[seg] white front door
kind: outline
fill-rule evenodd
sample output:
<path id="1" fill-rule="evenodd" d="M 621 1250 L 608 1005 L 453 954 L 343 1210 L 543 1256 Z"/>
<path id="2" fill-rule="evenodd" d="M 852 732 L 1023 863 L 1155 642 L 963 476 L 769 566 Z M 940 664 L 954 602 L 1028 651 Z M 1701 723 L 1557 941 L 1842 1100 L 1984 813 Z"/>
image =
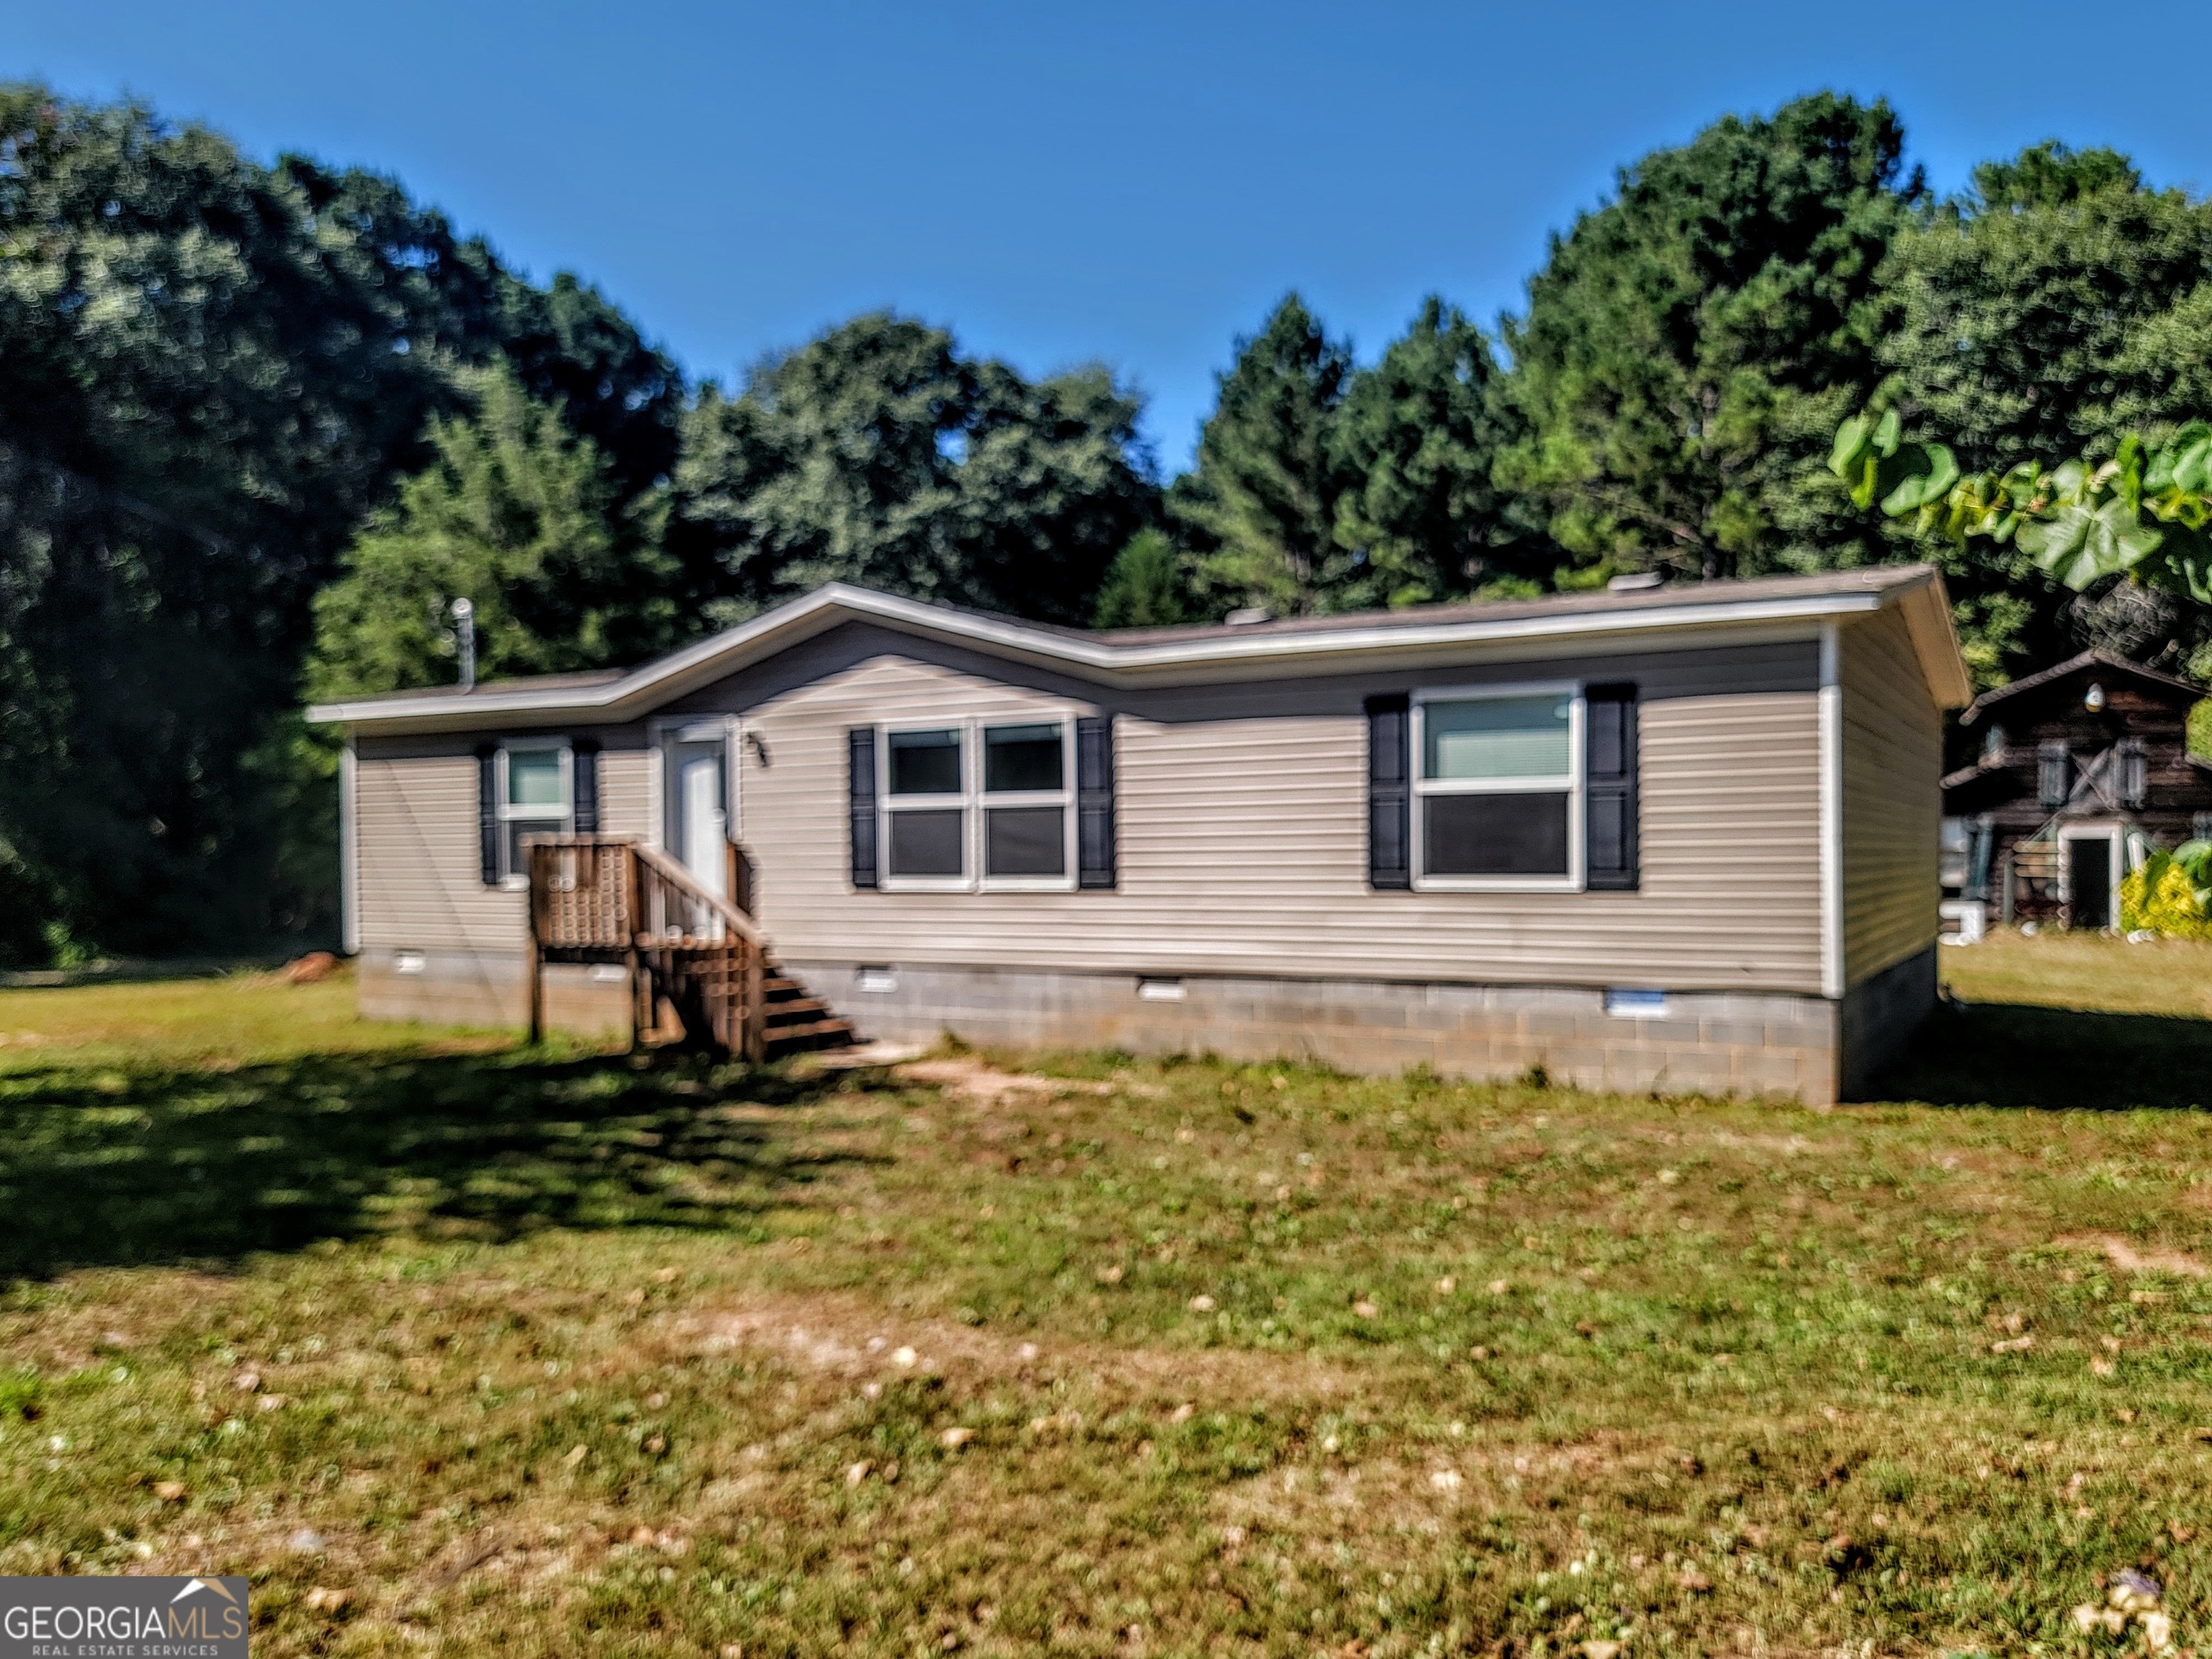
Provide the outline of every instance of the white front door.
<path id="1" fill-rule="evenodd" d="M 703 886 L 718 896 L 727 896 L 727 816 L 724 746 L 720 742 L 681 741 L 672 746 L 674 817 L 672 849 Z"/>

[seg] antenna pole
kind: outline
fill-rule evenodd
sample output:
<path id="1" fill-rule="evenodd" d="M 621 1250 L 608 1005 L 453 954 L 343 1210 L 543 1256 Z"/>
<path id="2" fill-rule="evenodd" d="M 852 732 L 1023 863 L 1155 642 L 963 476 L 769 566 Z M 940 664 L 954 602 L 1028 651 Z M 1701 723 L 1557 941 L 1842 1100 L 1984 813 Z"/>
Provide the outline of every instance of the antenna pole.
<path id="1" fill-rule="evenodd" d="M 455 624 L 459 688 L 465 691 L 472 689 L 476 677 L 475 635 L 472 603 L 465 597 L 453 600 L 451 611 Z"/>

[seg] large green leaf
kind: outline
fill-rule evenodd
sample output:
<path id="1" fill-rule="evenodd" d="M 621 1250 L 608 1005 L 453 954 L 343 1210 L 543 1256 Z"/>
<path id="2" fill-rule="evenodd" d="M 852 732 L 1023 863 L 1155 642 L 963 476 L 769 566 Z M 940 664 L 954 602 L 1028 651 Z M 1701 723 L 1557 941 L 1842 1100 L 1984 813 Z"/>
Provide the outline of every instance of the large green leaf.
<path id="1" fill-rule="evenodd" d="M 1897 460 L 1906 463 L 1910 469 L 1893 484 L 1881 502 L 1882 512 L 1890 516 L 1901 516 L 1941 501 L 1960 479 L 1960 469 L 1949 447 L 1938 444 L 1910 446 L 1900 451 Z"/>
<path id="2" fill-rule="evenodd" d="M 1869 446 L 1872 424 L 1864 416 L 1846 419 L 1838 429 L 1828 465 L 1832 472 L 1849 483 L 1863 473 L 1863 453 Z"/>
<path id="3" fill-rule="evenodd" d="M 2062 502 L 2042 520 L 2021 525 L 2017 542 L 2041 568 L 2077 592 L 2105 576 L 2128 572 L 2157 550 L 2164 538 L 2160 532 L 2144 525 L 2125 501 L 2115 496 L 2095 507 L 2079 500 Z"/>

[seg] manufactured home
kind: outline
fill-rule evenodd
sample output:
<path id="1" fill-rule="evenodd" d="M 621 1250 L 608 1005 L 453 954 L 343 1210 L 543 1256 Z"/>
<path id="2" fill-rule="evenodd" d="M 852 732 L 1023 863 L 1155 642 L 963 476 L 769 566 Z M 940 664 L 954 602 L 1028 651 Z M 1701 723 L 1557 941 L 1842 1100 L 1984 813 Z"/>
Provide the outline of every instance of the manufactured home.
<path id="1" fill-rule="evenodd" d="M 1935 1004 L 1942 713 L 1970 697 L 1940 576 L 1921 566 L 1277 620 L 1088 634 L 834 585 L 640 668 L 368 696 L 310 711 L 342 731 L 346 926 L 366 1015 L 640 1030 L 671 1024 L 751 1054 L 863 1037 L 1316 1060 L 1356 1071 L 1547 1076 L 1591 1086 L 1846 1098 Z"/>

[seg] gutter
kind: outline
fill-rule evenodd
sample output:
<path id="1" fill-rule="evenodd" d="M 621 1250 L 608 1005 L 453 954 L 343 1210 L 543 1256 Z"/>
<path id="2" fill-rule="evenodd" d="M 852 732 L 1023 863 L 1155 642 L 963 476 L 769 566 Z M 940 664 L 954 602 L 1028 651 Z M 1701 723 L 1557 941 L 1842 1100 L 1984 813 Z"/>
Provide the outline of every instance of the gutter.
<path id="1" fill-rule="evenodd" d="M 1459 647 L 1536 642 L 1577 637 L 1620 638 L 1704 629 L 1827 623 L 1871 613 L 1932 586 L 1933 576 L 1919 583 L 1876 591 L 1446 622 L 1424 625 L 1366 626 L 1126 644 L 1063 635 L 836 583 L 761 617 L 602 684 L 549 690 L 529 689 L 319 704 L 306 711 L 310 721 L 360 728 L 467 729 L 517 714 L 585 715 L 607 721 L 633 718 L 691 688 L 849 620 L 871 620 L 902 631 L 983 647 L 997 653 L 1111 682 L 1141 683 L 1189 678 L 1192 672 L 1266 666 L 1287 674 L 1303 664 Z"/>

